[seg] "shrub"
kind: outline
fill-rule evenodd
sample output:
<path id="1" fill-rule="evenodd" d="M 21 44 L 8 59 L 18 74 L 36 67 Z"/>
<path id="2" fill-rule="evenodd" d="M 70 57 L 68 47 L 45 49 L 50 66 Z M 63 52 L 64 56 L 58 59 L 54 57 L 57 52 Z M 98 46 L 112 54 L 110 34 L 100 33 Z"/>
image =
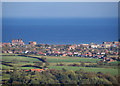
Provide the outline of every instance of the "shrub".
<path id="1" fill-rule="evenodd" d="M 74 64 L 70 64 L 67 66 L 75 66 L 79 67 L 80 65 L 75 63 Z"/>

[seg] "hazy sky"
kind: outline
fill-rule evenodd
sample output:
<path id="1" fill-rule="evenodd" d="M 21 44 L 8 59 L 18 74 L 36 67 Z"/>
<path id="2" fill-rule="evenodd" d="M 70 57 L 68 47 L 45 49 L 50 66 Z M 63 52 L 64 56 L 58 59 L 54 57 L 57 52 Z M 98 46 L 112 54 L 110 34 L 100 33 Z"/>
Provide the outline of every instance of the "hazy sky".
<path id="1" fill-rule="evenodd" d="M 26 2 L 28 3 L 22 2 L 24 3 L 20 2 L 18 3 L 16 2 L 14 2 L 9 3 L 3 3 L 3 17 L 12 18 L 102 18 L 100 17 L 105 18 L 113 18 L 118 16 L 118 11 L 117 2 L 110 2 L 112 3 L 104 2 L 105 3 L 97 2 L 88 2 L 90 3 L 86 2 L 87 3 L 81 2 L 69 2 L 71 3 L 67 2 L 68 3 L 62 2 L 52 2 L 54 3 L 50 2 L 45 3 L 43 2 Z"/>

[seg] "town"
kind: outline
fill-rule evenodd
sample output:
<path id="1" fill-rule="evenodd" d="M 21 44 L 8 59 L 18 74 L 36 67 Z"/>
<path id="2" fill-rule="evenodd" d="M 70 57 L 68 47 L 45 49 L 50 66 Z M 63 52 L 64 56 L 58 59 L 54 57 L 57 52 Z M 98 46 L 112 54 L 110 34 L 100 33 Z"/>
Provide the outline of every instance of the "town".
<path id="1" fill-rule="evenodd" d="M 32 0 L 2 0 L 1 7 L 2 15 L 1 28 L 0 57 L 1 57 L 0 61 L 1 65 L 0 72 L 0 85 L 5 86 L 29 86 L 40 85 L 45 86 L 49 85 L 50 86 L 54 85 L 61 86 L 67 85 L 74 86 L 80 86 L 84 85 L 93 86 L 120 86 L 120 75 L 119 71 L 120 65 L 120 37 L 118 28 L 119 24 L 119 14 L 120 2 L 117 0 L 96 0 L 98 1 L 92 0 L 65 0 L 67 1 L 61 0 L 52 1 Z"/>
<path id="2" fill-rule="evenodd" d="M 29 44 L 25 44 L 22 39 L 13 39 L 11 43 L 4 43 L 0 44 L 0 47 L 2 47 L 2 53 L 17 54 L 28 54 L 28 55 L 30 54 L 46 56 L 58 56 L 63 57 L 68 56 L 73 57 L 71 56 L 77 57 L 92 58 L 99 59 L 103 59 L 105 61 L 112 62 L 116 60 L 120 60 L 120 58 L 118 56 L 118 48 L 120 43 L 118 41 L 110 42 L 104 42 L 101 44 L 89 43 L 91 44 L 80 44 L 76 45 L 78 44 L 68 45 L 57 45 L 41 44 L 36 44 L 38 43 L 34 41 L 30 41 Z"/>

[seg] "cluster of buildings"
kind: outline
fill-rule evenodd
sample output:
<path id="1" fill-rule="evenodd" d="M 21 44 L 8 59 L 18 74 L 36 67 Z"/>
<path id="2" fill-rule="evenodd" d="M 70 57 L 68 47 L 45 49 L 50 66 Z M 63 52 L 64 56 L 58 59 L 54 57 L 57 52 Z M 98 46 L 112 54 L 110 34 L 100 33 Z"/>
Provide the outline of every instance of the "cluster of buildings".
<path id="1" fill-rule="evenodd" d="M 12 45 L 24 45 L 24 43 L 22 39 L 13 39 L 12 41 Z"/>
<path id="2" fill-rule="evenodd" d="M 35 71 L 41 72 L 46 70 L 43 69 L 31 69 L 29 70 L 25 70 L 26 72 Z"/>
<path id="3" fill-rule="evenodd" d="M 118 49 L 119 45 L 118 46 L 119 42 L 104 42 L 101 44 L 97 44 L 91 43 L 89 46 L 89 47 L 94 48 L 104 48 L 117 47 Z"/>
<path id="4" fill-rule="evenodd" d="M 37 44 L 38 43 L 34 41 L 30 41 L 29 44 L 33 46 Z"/>
<path id="5" fill-rule="evenodd" d="M 25 45 L 22 39 L 13 39 L 12 41 L 12 45 Z M 29 44 L 31 45 L 35 45 L 38 44 L 34 41 L 30 41 Z"/>
<path id="6" fill-rule="evenodd" d="M 101 44 L 89 43 L 91 44 L 81 44 L 75 45 L 77 44 L 69 45 L 56 45 L 40 44 L 35 43 L 37 42 L 31 41 L 30 40 L 29 44 L 24 44 L 23 40 L 22 39 L 14 40 L 13 38 L 12 43 L 2 43 L 2 53 L 16 53 L 21 54 L 21 53 L 23 54 L 24 53 L 40 55 L 49 56 L 73 56 L 80 57 L 95 58 L 103 58 L 111 55 L 116 56 L 118 56 L 118 51 L 119 45 L 120 43 L 118 41 L 114 42 L 104 42 Z M 15 45 L 20 45 L 19 47 Z M 114 57 L 115 59 L 118 57 Z"/>

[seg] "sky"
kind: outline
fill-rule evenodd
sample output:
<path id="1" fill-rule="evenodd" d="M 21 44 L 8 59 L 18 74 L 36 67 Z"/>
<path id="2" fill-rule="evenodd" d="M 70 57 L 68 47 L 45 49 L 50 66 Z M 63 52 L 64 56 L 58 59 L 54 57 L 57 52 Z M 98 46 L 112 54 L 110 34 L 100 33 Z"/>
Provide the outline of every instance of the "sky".
<path id="1" fill-rule="evenodd" d="M 2 0 L 2 2 L 119 2 L 119 0 Z"/>
<path id="2" fill-rule="evenodd" d="M 100 43 L 104 41 L 117 41 L 118 37 L 118 7 L 117 2 L 3 2 L 2 7 L 2 16 L 3 20 L 2 25 L 3 23 L 2 34 L 2 38 L 3 42 L 10 42 L 14 37 L 15 39 L 22 38 L 26 44 L 30 41 L 36 41 L 39 43 L 58 44 L 70 44 L 77 43 L 75 44 L 82 43 L 89 43 L 91 42 Z"/>
<path id="3" fill-rule="evenodd" d="M 110 3 L 104 2 L 103 3 L 97 2 L 84 3 L 82 2 L 70 2 L 72 3 L 66 2 L 68 3 L 62 2 L 37 2 L 39 3 L 35 2 L 26 2 L 28 3 L 22 2 L 15 2 L 17 3 L 13 2 L 9 2 L 7 3 L 3 3 L 3 17 L 8 18 L 113 18 L 118 16 L 117 11 L 117 2 L 108 2 Z"/>

